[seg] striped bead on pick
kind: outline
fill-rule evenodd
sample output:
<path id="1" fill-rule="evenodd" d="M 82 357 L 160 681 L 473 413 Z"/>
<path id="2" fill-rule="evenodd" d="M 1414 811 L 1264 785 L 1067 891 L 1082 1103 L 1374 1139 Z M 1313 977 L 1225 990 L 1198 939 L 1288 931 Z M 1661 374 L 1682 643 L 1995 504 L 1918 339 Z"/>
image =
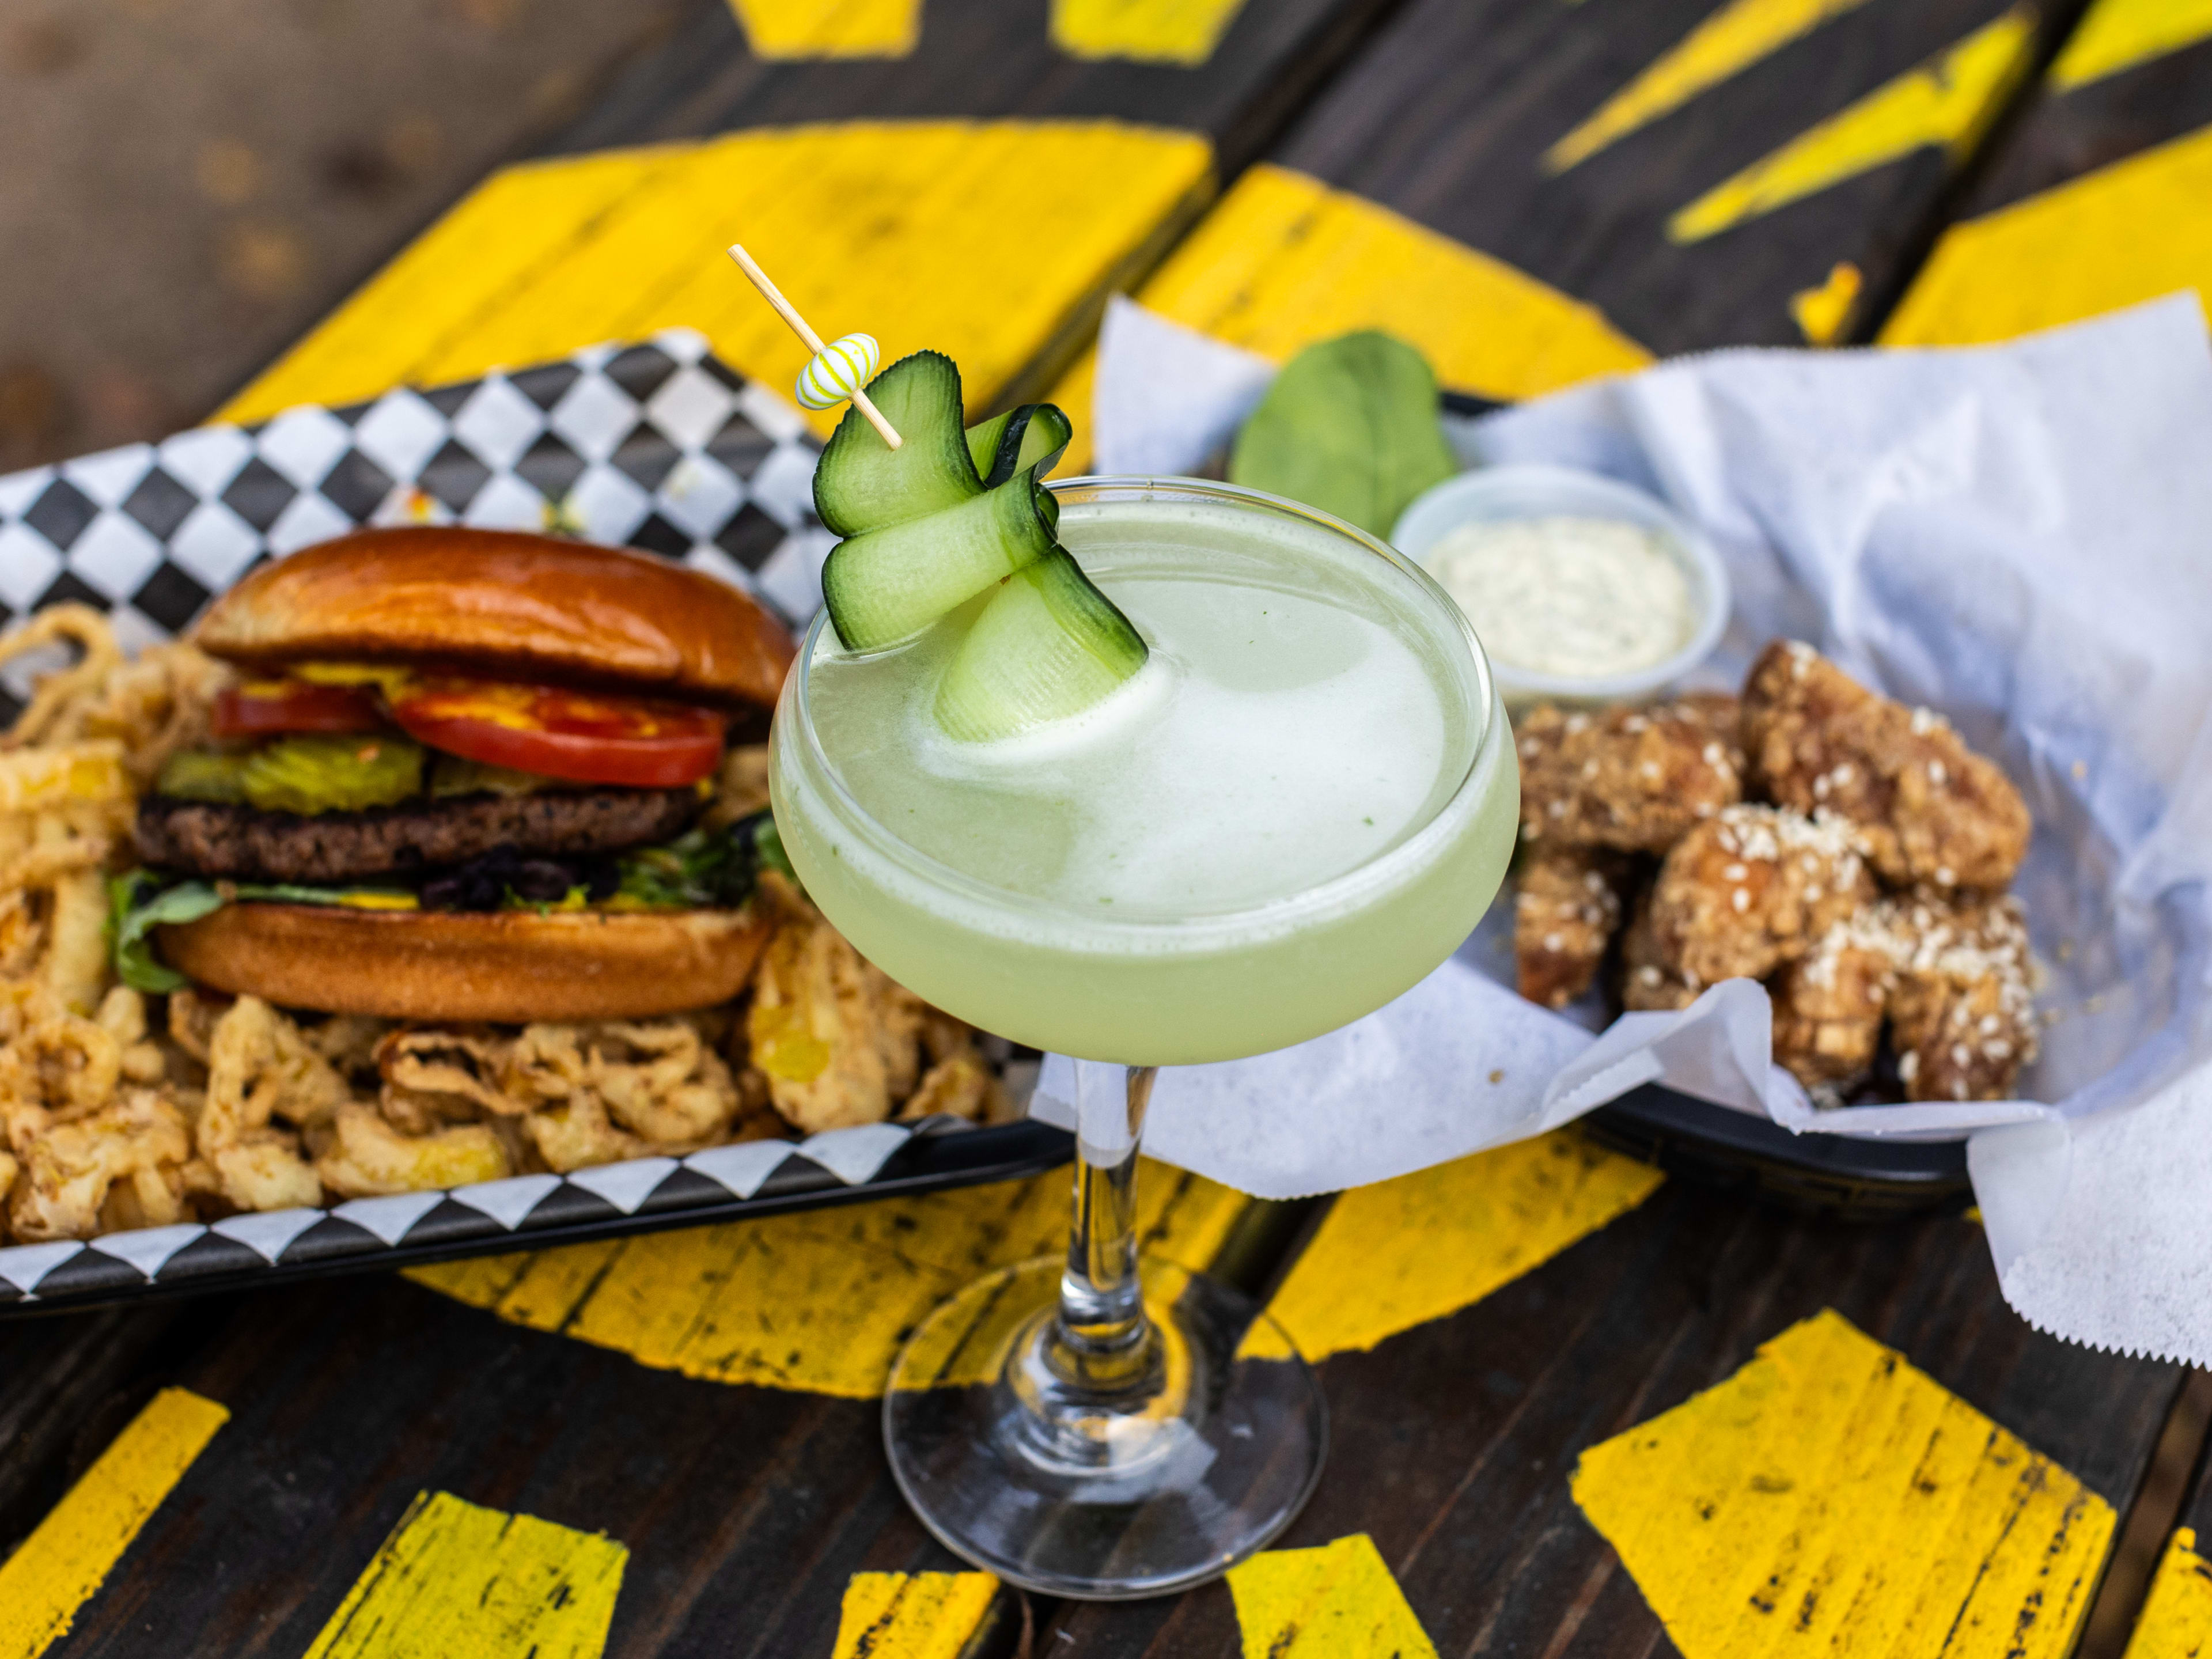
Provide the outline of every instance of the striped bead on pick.
<path id="1" fill-rule="evenodd" d="M 797 379 L 795 391 L 799 404 L 811 410 L 826 410 L 850 398 L 865 387 L 876 373 L 880 359 L 880 347 L 872 335 L 854 332 L 834 341 L 815 354 Z"/>

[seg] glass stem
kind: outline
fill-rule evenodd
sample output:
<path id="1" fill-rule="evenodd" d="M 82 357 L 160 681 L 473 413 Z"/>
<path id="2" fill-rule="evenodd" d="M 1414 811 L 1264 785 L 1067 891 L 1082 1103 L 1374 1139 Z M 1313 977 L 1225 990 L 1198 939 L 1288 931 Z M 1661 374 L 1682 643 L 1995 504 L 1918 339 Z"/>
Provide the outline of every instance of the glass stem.
<path id="1" fill-rule="evenodd" d="M 1078 1141 L 1070 1248 L 1061 1283 L 1052 1364 L 1067 1382 L 1105 1390 L 1129 1388 L 1149 1370 L 1151 1345 L 1139 1279 L 1134 1184 L 1142 1124 L 1158 1069 L 1151 1066 L 1113 1067 L 1095 1062 L 1078 1062 Z"/>

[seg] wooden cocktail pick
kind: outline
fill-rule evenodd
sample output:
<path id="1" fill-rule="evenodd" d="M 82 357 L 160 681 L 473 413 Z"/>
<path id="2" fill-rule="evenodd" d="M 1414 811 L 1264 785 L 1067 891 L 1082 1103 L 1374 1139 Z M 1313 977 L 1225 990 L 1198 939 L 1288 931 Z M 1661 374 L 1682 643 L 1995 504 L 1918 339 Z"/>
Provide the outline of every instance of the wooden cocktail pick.
<path id="1" fill-rule="evenodd" d="M 865 387 L 875 374 L 880 360 L 880 349 L 875 338 L 865 333 L 848 334 L 827 345 L 785 297 L 741 244 L 732 244 L 727 253 L 814 355 L 796 381 L 795 392 L 799 403 L 811 409 L 825 410 L 849 398 L 893 450 L 902 447 L 902 439 L 866 394 Z"/>

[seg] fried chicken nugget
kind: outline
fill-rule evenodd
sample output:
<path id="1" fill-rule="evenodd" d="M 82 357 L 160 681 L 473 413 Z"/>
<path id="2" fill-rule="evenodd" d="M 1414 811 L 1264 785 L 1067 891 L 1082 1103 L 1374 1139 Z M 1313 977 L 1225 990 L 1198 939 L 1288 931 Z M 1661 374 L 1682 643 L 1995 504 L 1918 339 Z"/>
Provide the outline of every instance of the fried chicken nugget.
<path id="1" fill-rule="evenodd" d="M 1522 997 L 1554 1009 L 1563 1007 L 1586 991 L 1596 975 L 1622 914 L 1622 892 L 1627 882 L 1628 860 L 1623 855 L 1598 850 L 1539 845 L 1524 860 L 1518 874 L 1515 906 L 1515 945 L 1518 990 Z"/>
<path id="2" fill-rule="evenodd" d="M 1875 889 L 1852 825 L 1826 812 L 1811 817 L 1769 806 L 1739 804 L 1693 830 L 1674 847 L 1662 865 L 1651 901 L 1651 920 L 1661 958 L 1693 990 L 1729 976 L 1762 978 L 1779 965 L 1804 954 L 1827 929 L 1874 900 Z"/>
<path id="3" fill-rule="evenodd" d="M 1830 926 L 1806 954 L 1784 966 L 1768 986 L 1772 1003 L 1772 1057 L 1808 1087 L 1847 1085 L 1865 1074 L 1873 1064 L 1889 997 L 1895 981 L 1896 942 L 1878 906 Z"/>
<path id="4" fill-rule="evenodd" d="M 1897 950 L 1897 983 L 1888 1003 L 1893 1037 L 1909 1100 L 1995 1100 L 2012 1097 L 2021 1068 L 2035 1059 L 2040 1047 L 2033 999 L 2039 976 L 2018 899 L 1942 893 L 1925 890 L 1890 901 L 1883 906 Z"/>
<path id="5" fill-rule="evenodd" d="M 1692 828 L 1741 799 L 1744 771 L 1736 698 L 1724 694 L 1695 693 L 1647 707 L 1620 705 L 1595 712 L 1566 712 L 1545 703 L 1523 716 L 1515 728 L 1522 779 L 1522 837 L 1528 842 L 1663 854 Z"/>
<path id="6" fill-rule="evenodd" d="M 2018 792 L 1993 763 L 1971 751 L 1940 716 L 1878 696 L 1801 641 L 1776 641 L 1762 654 L 1746 684 L 1742 725 L 1753 782 L 1780 804 L 1807 813 L 1825 806 L 1865 830 L 1869 857 L 1887 883 L 1997 890 L 2009 883 L 2024 854 L 2031 830 L 2029 813 Z"/>
<path id="7" fill-rule="evenodd" d="M 1677 1012 L 1692 1005 L 1701 992 L 1690 985 L 1666 962 L 1651 916 L 1650 890 L 1648 887 L 1633 901 L 1632 920 L 1623 936 L 1622 1003 L 1630 1012 Z"/>

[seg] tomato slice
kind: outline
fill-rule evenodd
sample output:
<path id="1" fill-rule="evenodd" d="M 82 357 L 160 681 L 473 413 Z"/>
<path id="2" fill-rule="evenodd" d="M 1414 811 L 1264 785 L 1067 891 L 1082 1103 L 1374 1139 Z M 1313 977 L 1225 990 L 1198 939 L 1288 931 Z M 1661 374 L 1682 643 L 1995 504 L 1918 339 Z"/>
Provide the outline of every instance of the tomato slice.
<path id="1" fill-rule="evenodd" d="M 416 681 L 392 698 L 392 716 L 403 730 L 422 744 L 469 759 L 574 781 L 638 787 L 674 787 L 691 784 L 714 774 L 722 754 L 725 721 L 708 710 L 642 699 L 601 696 L 543 686 L 436 677 Z"/>
<path id="2" fill-rule="evenodd" d="M 371 688 L 315 684 L 293 678 L 244 682 L 219 692 L 210 714 L 213 735 L 225 738 L 295 733 L 352 733 L 374 732 L 386 727 Z"/>

